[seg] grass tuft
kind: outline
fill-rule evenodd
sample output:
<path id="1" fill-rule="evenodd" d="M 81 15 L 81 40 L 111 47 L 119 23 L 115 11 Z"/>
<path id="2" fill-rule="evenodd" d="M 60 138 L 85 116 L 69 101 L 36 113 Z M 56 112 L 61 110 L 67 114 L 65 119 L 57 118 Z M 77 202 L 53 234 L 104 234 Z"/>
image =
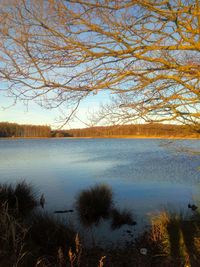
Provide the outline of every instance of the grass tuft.
<path id="1" fill-rule="evenodd" d="M 6 184 L 0 185 L 0 204 L 1 206 L 6 204 L 8 208 L 8 212 L 16 216 L 25 216 L 33 210 L 37 205 L 36 197 L 33 188 L 29 185 L 23 181 L 18 183 L 14 186 Z"/>
<path id="2" fill-rule="evenodd" d="M 78 197 L 76 204 L 76 206 L 78 213 L 80 221 L 84 226 L 90 226 L 93 224 L 98 224 L 101 218 L 105 219 L 109 217 L 113 202 L 112 198 L 113 196 L 112 190 L 107 185 L 101 184 L 100 185 L 96 185 L 87 190 L 85 190 L 81 191 Z"/>

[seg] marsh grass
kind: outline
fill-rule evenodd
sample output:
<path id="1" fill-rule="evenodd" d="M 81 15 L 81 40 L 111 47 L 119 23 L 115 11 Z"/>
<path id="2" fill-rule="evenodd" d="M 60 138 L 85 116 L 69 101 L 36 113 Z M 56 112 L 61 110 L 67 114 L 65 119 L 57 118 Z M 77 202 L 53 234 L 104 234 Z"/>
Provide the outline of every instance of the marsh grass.
<path id="1" fill-rule="evenodd" d="M 187 267 L 193 266 L 198 267 L 200 260 L 200 220 L 199 222 L 200 215 L 196 212 L 192 217 L 187 214 L 166 211 L 161 213 L 157 216 L 152 218 L 152 222 L 151 227 L 148 231 L 144 232 L 136 241 L 136 246 L 138 249 L 142 247 L 147 248 L 149 257 L 152 261 L 156 260 L 161 262 L 168 261 L 169 266 L 189 266 Z"/>
<path id="2" fill-rule="evenodd" d="M 113 203 L 113 194 L 111 188 L 106 185 L 102 184 L 91 187 L 90 189 L 89 189 L 81 191 L 77 198 L 76 204 L 76 208 L 78 213 L 80 222 L 85 226 L 89 227 L 93 224 L 99 225 L 98 224 L 101 219 L 105 219 L 109 218 Z"/>
<path id="3" fill-rule="evenodd" d="M 69 248 L 74 248 L 74 242 L 75 232 L 74 228 L 63 220 L 59 220 L 55 215 L 39 211 L 34 209 L 37 205 L 36 195 L 32 187 L 24 182 L 19 182 L 15 186 L 7 184 L 0 185 L 0 203 L 1 207 L 0 212 L 0 266 L 5 267 L 20 267 L 35 266 L 39 259 L 39 266 L 58 266 L 58 251 L 59 249 L 63 251 L 65 259 L 67 258 Z"/>
<path id="4" fill-rule="evenodd" d="M 165 213 L 164 220 L 161 214 L 161 223 L 166 232 L 167 240 L 167 245 L 165 243 L 165 249 L 167 246 L 167 252 L 168 250 L 169 255 L 177 266 L 185 265 L 186 266 L 198 266 L 200 259 L 200 255 L 198 251 L 199 249 L 199 244 L 195 244 L 195 240 L 199 240 L 200 235 L 200 231 L 198 220 L 194 220 L 193 216 L 189 216 L 188 214 L 169 212 Z"/>
<path id="5" fill-rule="evenodd" d="M 148 267 L 152 266 L 157 267 L 180 267 L 184 266 L 193 267 L 199 267 L 200 257 L 200 214 L 196 211 L 186 215 L 182 213 L 165 211 L 156 216 L 152 217 L 151 226 L 136 239 L 134 243 L 127 244 L 123 247 L 118 246 L 107 248 L 103 248 L 96 246 L 88 248 L 86 243 L 82 243 L 81 239 L 73 225 L 68 224 L 65 215 L 62 220 L 57 217 L 42 210 L 34 210 L 36 203 L 36 199 L 31 187 L 23 182 L 15 186 L 7 185 L 0 186 L 0 201 L 1 205 L 0 214 L 0 267 L 7 267 L 102 267 L 128 267 L 133 266 Z M 77 198 L 76 205 L 79 215 L 86 226 L 93 224 L 97 224 L 102 219 L 111 219 L 113 229 L 119 229 L 123 224 L 131 225 L 135 224 L 131 212 L 114 208 L 112 192 L 110 188 L 104 185 L 97 185 L 87 190 L 82 191 Z M 145 256 L 140 252 L 142 247 L 147 249 L 147 253 Z"/>
<path id="6" fill-rule="evenodd" d="M 31 185 L 28 184 L 23 181 L 18 183 L 14 186 L 10 184 L 6 184 L 0 185 L 0 205 L 7 205 L 8 211 L 9 213 L 14 215 L 15 216 L 25 216 L 31 212 L 37 205 L 36 195 Z"/>
<path id="7" fill-rule="evenodd" d="M 27 255 L 26 245 L 25 241 L 28 231 L 28 227 L 23 223 L 18 221 L 13 215 L 9 214 L 7 205 L 3 205 L 1 206 L 0 215 L 0 266 L 4 267 L 15 266 L 22 266 L 22 263 Z"/>
<path id="8" fill-rule="evenodd" d="M 66 256 L 70 247 L 74 249 L 74 242 L 76 233 L 72 225 L 69 224 L 64 220 L 59 219 L 52 215 L 45 212 L 37 212 L 30 217 L 30 221 L 29 240 L 31 240 L 31 246 L 35 248 L 35 255 L 40 258 L 42 255 L 46 255 L 56 258 L 59 249 L 61 249 Z"/>

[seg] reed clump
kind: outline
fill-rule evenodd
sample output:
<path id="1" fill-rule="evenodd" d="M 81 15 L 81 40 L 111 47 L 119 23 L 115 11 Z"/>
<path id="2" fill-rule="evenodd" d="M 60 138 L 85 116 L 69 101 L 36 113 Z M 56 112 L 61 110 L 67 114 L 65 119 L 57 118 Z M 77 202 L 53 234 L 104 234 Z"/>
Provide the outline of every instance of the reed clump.
<path id="1" fill-rule="evenodd" d="M 25 216 L 31 212 L 37 205 L 36 195 L 31 185 L 26 183 L 24 181 L 17 183 L 15 186 L 10 184 L 1 184 L 0 187 L 0 205 L 7 205 L 7 208 L 9 213 L 14 215 L 15 216 Z"/>
<path id="2" fill-rule="evenodd" d="M 113 194 L 111 188 L 106 185 L 102 184 L 100 184 L 92 187 L 86 190 L 81 191 L 78 197 L 76 202 L 76 206 L 80 221 L 83 225 L 88 226 L 95 224 L 97 225 L 99 223 L 100 219 L 105 219 L 109 217 L 110 216 L 110 212 L 112 208 L 113 202 Z"/>

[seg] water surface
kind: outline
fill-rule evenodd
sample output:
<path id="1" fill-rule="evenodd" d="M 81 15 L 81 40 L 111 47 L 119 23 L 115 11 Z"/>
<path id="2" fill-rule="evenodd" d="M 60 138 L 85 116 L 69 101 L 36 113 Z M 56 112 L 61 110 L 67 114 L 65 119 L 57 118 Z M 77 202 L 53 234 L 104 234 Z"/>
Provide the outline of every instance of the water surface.
<path id="1" fill-rule="evenodd" d="M 0 139 L 0 182 L 15 182 L 19 180 L 25 180 L 32 183 L 39 194 L 44 193 L 47 202 L 46 209 L 53 211 L 59 209 L 64 209 L 73 208 L 77 194 L 82 190 L 98 183 L 105 183 L 112 187 L 115 205 L 118 207 L 131 209 L 139 225 L 143 225 L 147 222 L 150 215 L 164 208 L 181 209 L 187 209 L 188 202 L 193 202 L 197 203 L 199 198 L 200 164 L 200 155 L 196 152 L 200 151 L 200 140 L 180 140 L 172 141 L 161 139 L 13 139 Z M 100 231 L 101 236 L 108 236 L 109 227 L 104 227 L 104 232 Z M 117 233 L 112 235 L 116 237 Z"/>

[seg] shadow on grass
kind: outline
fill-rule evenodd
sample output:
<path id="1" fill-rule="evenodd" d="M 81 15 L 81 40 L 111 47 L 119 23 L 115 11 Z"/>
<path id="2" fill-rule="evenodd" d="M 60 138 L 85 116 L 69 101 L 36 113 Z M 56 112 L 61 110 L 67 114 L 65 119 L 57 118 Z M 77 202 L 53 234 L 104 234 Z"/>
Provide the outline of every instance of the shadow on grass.
<path id="1" fill-rule="evenodd" d="M 181 213 L 174 213 L 168 211 L 160 214 L 159 216 L 152 218 L 152 224 L 150 230 L 145 232 L 139 237 L 136 240 L 136 247 L 139 249 L 143 247 L 147 248 L 149 259 L 151 260 L 153 265 L 156 265 L 156 261 L 163 262 L 167 259 L 169 266 L 176 267 L 182 266 L 195 267 L 199 267 L 200 257 L 200 215 L 196 212 L 194 216 L 184 215 Z"/>

